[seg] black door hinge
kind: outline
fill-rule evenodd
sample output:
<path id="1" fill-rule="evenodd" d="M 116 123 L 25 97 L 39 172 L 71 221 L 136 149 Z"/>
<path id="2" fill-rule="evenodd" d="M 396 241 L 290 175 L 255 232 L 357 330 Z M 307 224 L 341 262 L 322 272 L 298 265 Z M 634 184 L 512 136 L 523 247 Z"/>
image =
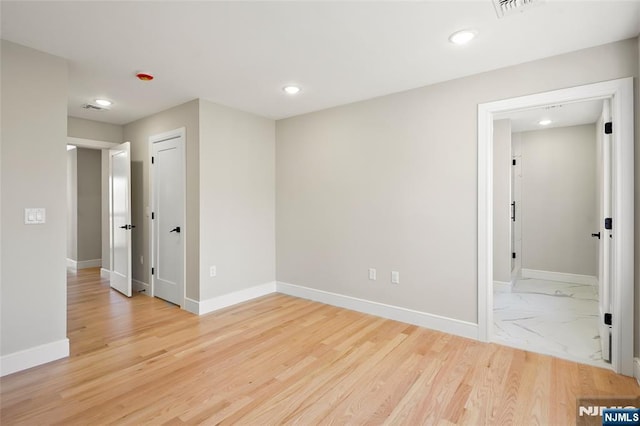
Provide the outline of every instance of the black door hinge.
<path id="1" fill-rule="evenodd" d="M 514 252 L 512 252 L 512 259 L 516 259 L 516 253 Z"/>
<path id="2" fill-rule="evenodd" d="M 613 132 L 612 122 L 608 122 L 604 124 L 604 130 L 605 134 L 612 134 Z"/>
<path id="3" fill-rule="evenodd" d="M 514 158 L 512 161 L 512 165 L 515 166 L 516 165 L 516 161 Z"/>
<path id="4" fill-rule="evenodd" d="M 612 229 L 612 218 L 605 218 L 604 223 L 604 225 L 605 229 L 610 230 Z"/>
<path id="5" fill-rule="evenodd" d="M 604 321 L 605 325 L 612 325 L 612 314 L 610 313 L 605 313 L 604 316 Z"/>
<path id="6" fill-rule="evenodd" d="M 151 275 L 154 275 L 155 271 L 155 268 L 152 267 L 151 270 Z"/>
<path id="7" fill-rule="evenodd" d="M 154 157 L 152 155 L 151 161 L 153 165 L 154 163 Z"/>
<path id="8" fill-rule="evenodd" d="M 151 217 L 152 220 L 155 219 L 155 214 L 153 211 Z"/>

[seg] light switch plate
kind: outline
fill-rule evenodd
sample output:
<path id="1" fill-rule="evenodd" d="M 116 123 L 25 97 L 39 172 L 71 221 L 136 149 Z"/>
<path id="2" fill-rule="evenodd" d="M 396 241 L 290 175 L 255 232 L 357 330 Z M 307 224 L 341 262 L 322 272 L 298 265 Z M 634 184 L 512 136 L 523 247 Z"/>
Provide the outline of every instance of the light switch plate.
<path id="1" fill-rule="evenodd" d="M 25 208 L 24 217 L 24 224 L 42 224 L 46 223 L 46 208 Z"/>

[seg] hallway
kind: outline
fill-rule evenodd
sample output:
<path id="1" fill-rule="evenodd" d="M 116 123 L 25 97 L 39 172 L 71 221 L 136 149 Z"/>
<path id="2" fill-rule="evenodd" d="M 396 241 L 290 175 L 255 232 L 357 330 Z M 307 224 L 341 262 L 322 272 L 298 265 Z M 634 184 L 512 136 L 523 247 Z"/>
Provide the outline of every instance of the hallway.
<path id="1" fill-rule="evenodd" d="M 505 288 L 494 290 L 494 324 L 493 341 L 510 346 L 534 351 L 609 369 L 611 365 L 603 361 L 598 330 L 598 304 L 597 287 L 592 285 L 576 284 L 525 278 L 518 280 L 511 291 Z"/>

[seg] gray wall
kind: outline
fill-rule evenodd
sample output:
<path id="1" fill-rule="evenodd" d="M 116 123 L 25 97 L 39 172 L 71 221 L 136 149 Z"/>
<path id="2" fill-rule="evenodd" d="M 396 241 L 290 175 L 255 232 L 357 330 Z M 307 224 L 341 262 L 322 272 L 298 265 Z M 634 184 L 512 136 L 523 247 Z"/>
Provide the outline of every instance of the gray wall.
<path id="1" fill-rule="evenodd" d="M 273 121 L 201 100 L 195 100 L 185 104 L 126 125 L 124 129 L 124 139 L 132 142 L 132 191 L 134 223 L 143 225 L 134 236 L 134 279 L 149 283 L 149 264 L 142 268 L 138 261 L 140 255 L 149 260 L 149 220 L 145 210 L 149 203 L 148 140 L 150 136 L 186 126 L 187 195 L 187 232 L 186 297 L 198 301 L 275 280 L 275 125 Z M 217 268 L 217 277 L 209 277 L 209 268 L 214 264 Z"/>
<path id="2" fill-rule="evenodd" d="M 200 299 L 204 300 L 252 286 L 275 281 L 275 121 L 211 103 L 200 99 L 200 265 Z M 217 277 L 210 277 L 208 268 L 214 264 L 217 268 Z"/>
<path id="3" fill-rule="evenodd" d="M 68 79 L 66 60 L 1 40 L 1 128 L 2 152 L 0 172 L 1 176 L 1 224 L 2 230 L 1 275 L 0 354 L 3 355 L 66 339 L 66 171 L 67 167 L 66 136 Z M 46 207 L 46 223 L 39 225 L 24 225 L 24 211 L 26 207 Z"/>
<path id="4" fill-rule="evenodd" d="M 77 153 L 77 247 L 78 261 L 102 259 L 102 229 L 102 219 L 101 160 L 101 150 L 78 148 Z"/>
<path id="5" fill-rule="evenodd" d="M 511 197 L 511 124 L 509 119 L 494 121 L 494 141 L 493 188 L 494 192 L 493 196 L 493 225 L 494 229 L 493 256 L 494 281 L 511 282 L 511 222 L 510 217 L 511 209 L 510 205 Z"/>
<path id="6" fill-rule="evenodd" d="M 596 125 L 585 125 L 526 132 L 521 132 L 522 173 L 522 268 L 529 269 L 596 276 L 598 260 L 597 253 L 599 242 L 589 234 L 597 231 L 596 225 L 598 221 L 596 157 Z"/>
<path id="7" fill-rule="evenodd" d="M 123 126 L 91 120 L 68 116 L 67 131 L 68 136 L 73 137 L 94 140 L 118 143 L 123 143 Z"/>
<path id="8" fill-rule="evenodd" d="M 123 143 L 123 126 L 79 118 L 69 116 L 67 126 L 68 136 L 72 137 L 117 143 Z M 109 229 L 108 202 L 109 188 L 108 175 L 109 161 L 108 150 L 102 150 L 101 169 L 101 191 L 102 195 L 101 202 L 102 206 L 101 215 L 102 267 L 106 269 L 110 269 L 110 261 L 109 240 L 110 236 Z"/>
<path id="9" fill-rule="evenodd" d="M 185 154 L 186 160 L 186 239 L 187 262 L 185 266 L 186 278 L 186 297 L 199 301 L 199 241 L 200 237 L 199 222 L 200 175 L 199 170 L 199 100 L 195 100 L 128 124 L 124 126 L 123 139 L 131 142 L 132 168 L 132 221 L 137 226 L 133 231 L 133 278 L 144 283 L 150 283 L 150 259 L 149 246 L 150 236 L 149 232 L 150 218 L 146 211 L 150 203 L 149 174 L 149 137 L 155 135 L 182 127 L 186 128 Z M 144 259 L 144 264 L 139 263 L 142 255 Z"/>
<path id="10" fill-rule="evenodd" d="M 370 100 L 279 121 L 276 125 L 276 204 L 277 280 L 477 323 L 477 104 L 594 82 L 638 75 L 638 39 L 631 39 Z M 368 267 L 377 267 L 380 278 L 374 284 L 367 279 Z M 391 270 L 400 271 L 401 283 L 392 287 L 388 278 Z"/>
<path id="11" fill-rule="evenodd" d="M 102 246 L 101 251 L 102 261 L 102 269 L 111 270 L 110 257 L 110 231 L 109 227 L 110 223 L 109 210 L 109 151 L 104 148 L 101 152 L 101 216 L 101 236 Z"/>
<path id="12" fill-rule="evenodd" d="M 67 258 L 74 261 L 78 261 L 77 244 L 77 211 L 78 213 L 77 202 L 77 149 L 67 151 L 67 237 Z"/>

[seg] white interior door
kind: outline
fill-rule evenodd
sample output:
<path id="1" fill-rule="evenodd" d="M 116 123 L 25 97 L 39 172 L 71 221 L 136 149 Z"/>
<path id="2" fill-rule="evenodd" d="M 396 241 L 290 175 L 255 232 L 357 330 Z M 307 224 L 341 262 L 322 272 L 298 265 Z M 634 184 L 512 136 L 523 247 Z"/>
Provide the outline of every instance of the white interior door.
<path id="1" fill-rule="evenodd" d="M 130 196 L 131 192 L 130 177 L 130 145 L 128 141 L 111 149 L 110 148 L 109 177 L 110 250 L 111 265 L 110 282 L 111 287 L 129 297 L 132 295 L 131 234 L 131 201 Z"/>
<path id="2" fill-rule="evenodd" d="M 163 139 L 159 136 L 157 141 L 151 140 L 152 144 L 153 202 L 152 200 L 153 252 L 154 271 L 152 277 L 154 295 L 175 304 L 182 306 L 184 302 L 184 250 L 185 234 L 184 211 L 184 171 L 183 148 L 184 135 L 180 132 L 176 135 Z"/>
<path id="3" fill-rule="evenodd" d="M 601 158 L 599 184 L 599 226 L 598 230 L 600 234 L 598 279 L 599 285 L 599 330 L 603 359 L 611 363 L 611 326 L 605 323 L 605 313 L 612 313 L 611 297 L 612 235 L 611 229 L 605 229 L 605 218 L 612 218 L 612 165 L 611 136 L 605 132 L 603 127 L 601 135 L 602 139 L 600 156 Z M 610 106 L 610 101 L 605 99 L 603 107 L 602 118 L 603 123 L 611 121 Z"/>

